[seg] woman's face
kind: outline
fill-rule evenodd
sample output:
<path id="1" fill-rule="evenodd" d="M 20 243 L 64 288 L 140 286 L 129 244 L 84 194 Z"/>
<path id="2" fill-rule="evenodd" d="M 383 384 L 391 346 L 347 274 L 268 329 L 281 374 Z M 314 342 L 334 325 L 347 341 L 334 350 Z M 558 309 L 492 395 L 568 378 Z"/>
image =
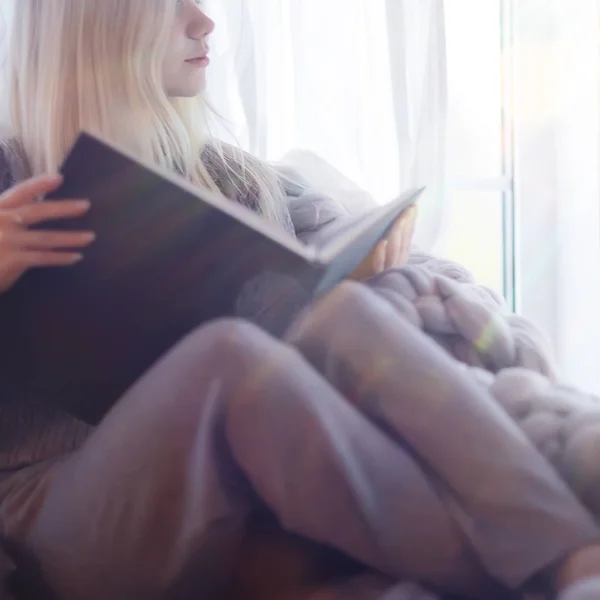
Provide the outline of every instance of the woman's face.
<path id="1" fill-rule="evenodd" d="M 195 97 L 203 91 L 206 83 L 206 69 L 209 63 L 208 54 L 207 38 L 214 31 L 214 23 L 202 10 L 203 2 L 191 0 L 171 0 L 176 2 L 176 16 L 171 35 L 169 48 L 165 57 L 163 68 L 163 77 L 166 94 L 170 97 Z"/>

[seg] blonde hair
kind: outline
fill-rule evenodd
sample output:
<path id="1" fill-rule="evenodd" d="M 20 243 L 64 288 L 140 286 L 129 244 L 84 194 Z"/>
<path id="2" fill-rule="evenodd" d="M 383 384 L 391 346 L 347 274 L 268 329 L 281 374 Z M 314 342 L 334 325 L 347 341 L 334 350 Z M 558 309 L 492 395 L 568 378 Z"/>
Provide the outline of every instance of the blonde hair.
<path id="1" fill-rule="evenodd" d="M 80 130 L 88 130 L 133 153 L 142 159 L 179 173 L 196 184 L 224 193 L 232 199 L 248 204 L 268 219 L 287 225 L 281 190 L 276 176 L 265 164 L 230 146 L 221 145 L 209 136 L 206 117 L 207 109 L 202 98 L 168 98 L 164 90 L 162 76 L 163 58 L 168 45 L 175 12 L 175 0 L 16 0 L 8 57 L 11 129 L 24 150 L 31 175 L 57 170 Z"/>

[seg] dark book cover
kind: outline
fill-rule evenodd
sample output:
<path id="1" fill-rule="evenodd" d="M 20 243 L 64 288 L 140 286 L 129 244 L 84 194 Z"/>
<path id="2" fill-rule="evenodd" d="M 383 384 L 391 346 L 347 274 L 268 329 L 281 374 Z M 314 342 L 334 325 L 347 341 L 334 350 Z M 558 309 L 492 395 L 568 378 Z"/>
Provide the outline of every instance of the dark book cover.
<path id="1" fill-rule="evenodd" d="M 367 255 L 393 221 L 392 216 L 373 218 L 371 225 L 356 224 L 348 243 L 323 254 L 328 260 L 321 260 L 319 249 L 306 247 L 290 236 L 263 221 L 246 208 L 198 188 L 175 176 L 143 164 L 85 132 L 79 137 L 62 168 L 64 183 L 52 198 L 88 198 L 93 206 L 83 218 L 52 223 L 44 227 L 65 230 L 93 230 L 98 238 L 85 252 L 85 259 L 76 266 L 63 269 L 42 269 L 29 272 L 8 292 L 0 296 L 0 379 L 7 389 L 18 389 L 27 396 L 55 404 L 90 423 L 97 423 L 125 391 L 164 353 L 195 328 L 215 318 L 239 315 L 241 302 L 269 287 L 280 295 L 293 294 L 308 301 L 316 294 L 324 293 L 351 272 Z"/>

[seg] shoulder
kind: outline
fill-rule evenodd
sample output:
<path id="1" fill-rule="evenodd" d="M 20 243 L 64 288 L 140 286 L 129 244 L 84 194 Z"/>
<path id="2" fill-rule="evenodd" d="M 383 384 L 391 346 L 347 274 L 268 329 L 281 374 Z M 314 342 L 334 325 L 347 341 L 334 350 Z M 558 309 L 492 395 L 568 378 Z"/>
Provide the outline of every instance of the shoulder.
<path id="1" fill-rule="evenodd" d="M 326 226 L 336 222 L 341 225 L 345 220 L 350 220 L 352 216 L 345 206 L 335 198 L 312 188 L 306 179 L 296 170 L 287 166 L 275 165 L 274 168 L 279 178 L 286 197 L 288 210 L 297 236 L 306 243 L 311 243 L 317 239 L 320 233 Z"/>
<path id="2" fill-rule="evenodd" d="M 0 193 L 4 192 L 7 189 L 12 186 L 14 177 L 13 176 L 8 155 L 9 151 L 4 142 L 0 141 Z"/>
<path id="3" fill-rule="evenodd" d="M 23 178 L 23 154 L 18 143 L 13 139 L 0 140 L 0 194 Z"/>

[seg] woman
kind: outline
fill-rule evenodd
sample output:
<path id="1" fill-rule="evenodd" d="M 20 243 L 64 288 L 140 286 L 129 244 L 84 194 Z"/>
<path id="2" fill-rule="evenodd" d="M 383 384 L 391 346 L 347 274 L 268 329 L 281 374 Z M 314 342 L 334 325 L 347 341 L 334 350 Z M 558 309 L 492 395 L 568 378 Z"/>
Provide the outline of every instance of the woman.
<path id="1" fill-rule="evenodd" d="M 4 397 L 0 408 L 3 480 L 0 486 L 0 526 L 4 539 L 22 567 L 30 597 L 54 594 L 61 599 L 190 598 L 307 598 L 313 593 L 346 595 L 335 576 L 349 573 L 346 567 L 329 571 L 309 558 L 326 546 L 381 574 L 365 586 L 364 599 L 402 580 L 416 580 L 433 589 L 488 598 L 536 585 L 557 592 L 600 572 L 599 533 L 592 519 L 505 415 L 490 408 L 488 396 L 446 355 L 372 291 L 358 284 L 346 284 L 298 318 L 280 343 L 253 326 L 236 321 L 217 322 L 190 334 L 127 393 L 95 431 L 43 404 L 43 398 Z M 291 226 L 273 174 L 258 162 L 208 140 L 196 111 L 201 111 L 208 39 L 214 24 L 192 0 L 18 0 L 10 61 L 13 138 L 7 145 L 0 171 L 4 194 L 0 201 L 0 289 L 6 290 L 30 267 L 65 267 L 79 261 L 94 232 L 40 234 L 26 229 L 33 224 L 85 213 L 86 202 L 33 202 L 60 184 L 54 173 L 79 129 L 86 128 L 201 185 L 218 190 L 286 227 Z M 264 570 L 263 549 L 285 550 L 266 580 L 255 580 L 254 561 Z M 422 356 L 433 353 L 426 366 L 444 380 L 444 387 L 415 385 L 414 374 L 423 370 Z"/>

